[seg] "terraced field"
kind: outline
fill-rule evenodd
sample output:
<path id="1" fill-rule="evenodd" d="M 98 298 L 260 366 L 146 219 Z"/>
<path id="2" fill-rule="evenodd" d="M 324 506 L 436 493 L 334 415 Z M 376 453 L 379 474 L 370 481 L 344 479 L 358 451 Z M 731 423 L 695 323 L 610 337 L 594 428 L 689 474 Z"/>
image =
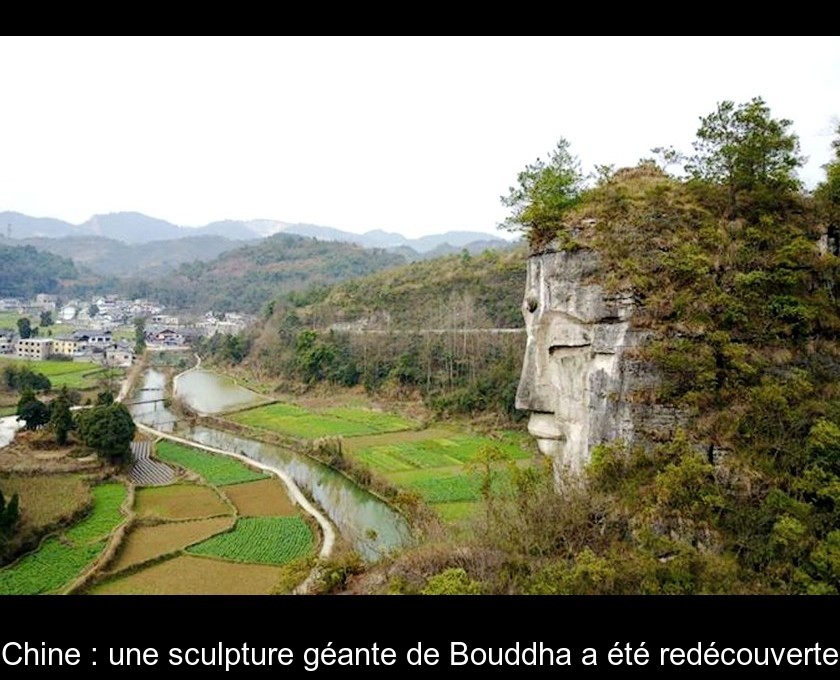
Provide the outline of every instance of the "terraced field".
<path id="1" fill-rule="evenodd" d="M 158 525 L 135 527 L 127 536 L 116 559 L 108 566 L 108 570 L 116 572 L 151 559 L 177 551 L 188 545 L 201 541 L 230 528 L 233 522 L 231 517 L 218 517 L 209 519 L 173 522 Z"/>
<path id="2" fill-rule="evenodd" d="M 18 531 L 29 531 L 36 532 L 44 528 L 58 524 L 74 516 L 93 500 L 88 486 L 81 475 L 56 475 L 52 474 L 32 475 L 13 474 L 0 479 L 0 486 L 7 501 L 17 492 L 20 499 L 21 525 Z"/>
<path id="3" fill-rule="evenodd" d="M 312 554 L 317 541 L 311 529 L 288 497 L 285 486 L 279 479 L 255 471 L 239 460 L 162 440 L 157 445 L 158 454 L 167 461 L 176 463 L 200 475 L 203 481 L 137 489 L 134 511 L 141 522 L 128 532 L 115 559 L 108 565 L 106 579 L 87 589 L 92 593 L 148 593 L 269 594 L 295 562 Z M 143 519 L 152 520 L 153 524 L 142 524 Z"/>
<path id="4" fill-rule="evenodd" d="M 272 565 L 243 564 L 189 555 L 179 555 L 134 573 L 98 584 L 89 590 L 90 594 L 138 594 L 191 595 L 196 594 L 217 595 L 260 595 L 270 593 L 277 583 L 279 571 L 277 567 Z"/>
<path id="5" fill-rule="evenodd" d="M 88 516 L 57 536 L 47 539 L 40 548 L 0 571 L 0 594 L 33 594 L 55 592 L 66 586 L 75 578 L 104 550 L 108 537 L 123 519 L 120 508 L 126 497 L 126 489 L 122 484 L 110 483 L 96 486 L 92 488 L 93 508 Z"/>
<path id="6" fill-rule="evenodd" d="M 135 512 L 138 518 L 157 518 L 169 520 L 178 520 L 213 517 L 219 515 L 228 515 L 232 513 L 231 509 L 213 489 L 205 486 L 193 484 L 174 484 L 169 486 L 140 488 L 135 492 Z"/>
<path id="7" fill-rule="evenodd" d="M 225 494 L 234 504 L 239 512 L 240 516 L 288 516 L 297 514 L 297 509 L 289 498 L 284 485 L 279 479 L 270 478 L 261 480 L 226 486 L 223 490 Z"/>

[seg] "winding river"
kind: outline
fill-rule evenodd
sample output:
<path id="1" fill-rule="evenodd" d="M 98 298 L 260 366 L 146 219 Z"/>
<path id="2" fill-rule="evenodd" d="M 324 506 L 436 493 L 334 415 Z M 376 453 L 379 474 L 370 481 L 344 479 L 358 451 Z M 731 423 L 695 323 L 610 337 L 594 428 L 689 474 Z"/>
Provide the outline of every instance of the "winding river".
<path id="1" fill-rule="evenodd" d="M 203 426 L 190 426 L 182 422 L 164 404 L 166 375 L 154 369 L 147 369 L 143 375 L 142 386 L 135 391 L 129 407 L 135 420 L 161 431 L 173 433 L 198 443 L 241 454 L 289 475 L 305 494 L 318 503 L 336 527 L 340 535 L 367 561 L 373 561 L 409 544 L 411 540 L 410 528 L 404 518 L 385 503 L 344 476 L 322 463 L 278 446 L 260 442 L 237 435 Z M 237 385 L 230 379 L 202 369 L 194 369 L 181 375 L 176 382 L 176 395 L 197 411 L 204 413 L 215 413 L 251 403 L 260 403 L 265 398 Z"/>

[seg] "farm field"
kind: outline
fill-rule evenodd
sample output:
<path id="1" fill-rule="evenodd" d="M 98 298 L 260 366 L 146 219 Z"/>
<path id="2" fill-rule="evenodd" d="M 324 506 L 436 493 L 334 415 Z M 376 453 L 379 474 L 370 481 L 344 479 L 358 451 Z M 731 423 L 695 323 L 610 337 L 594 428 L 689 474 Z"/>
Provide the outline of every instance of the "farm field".
<path id="1" fill-rule="evenodd" d="M 166 486 L 138 488 L 135 495 L 135 512 L 138 518 L 156 518 L 168 520 L 178 520 L 207 518 L 219 515 L 231 515 L 233 510 L 219 496 L 215 491 L 208 487 L 195 484 L 178 483 Z"/>
<path id="2" fill-rule="evenodd" d="M 204 478 L 202 482 L 189 483 L 181 482 L 162 487 L 137 489 L 134 509 L 138 518 L 152 519 L 153 524 L 140 523 L 128 532 L 115 558 L 107 567 L 103 580 L 87 588 L 88 593 L 245 594 L 271 593 L 296 561 L 311 555 L 317 541 L 306 521 L 300 517 L 281 480 L 256 472 L 242 462 L 235 459 L 165 441 L 157 442 L 158 454 L 162 459 L 180 464 Z M 232 516 L 231 502 L 236 509 L 237 519 Z"/>
<path id="3" fill-rule="evenodd" d="M 279 479 L 273 478 L 261 480 L 226 486 L 222 489 L 225 494 L 234 504 L 239 512 L 240 516 L 246 517 L 267 516 L 287 516 L 294 515 L 298 512 L 289 498 L 284 485 Z"/>
<path id="4" fill-rule="evenodd" d="M 20 526 L 18 530 L 22 532 L 35 532 L 57 524 L 74 516 L 93 501 L 88 485 L 81 475 L 57 475 L 53 474 L 31 475 L 14 474 L 0 478 L 0 486 L 7 501 L 16 493 L 20 496 Z"/>
<path id="5" fill-rule="evenodd" d="M 203 477 L 208 484 L 219 486 L 252 481 L 267 478 L 268 474 L 255 471 L 233 458 L 219 454 L 214 454 L 172 442 L 164 440 L 156 443 L 155 448 L 157 457 L 164 462 L 178 465 L 194 472 Z"/>
<path id="6" fill-rule="evenodd" d="M 313 439 L 326 436 L 354 436 L 414 429 L 418 425 L 412 421 L 397 415 L 369 409 L 350 407 L 336 407 L 311 411 L 296 405 L 284 403 L 276 403 L 238 412 L 229 416 L 231 420 L 246 425 L 305 439 Z"/>
<path id="7" fill-rule="evenodd" d="M 177 551 L 191 544 L 208 538 L 231 527 L 234 521 L 229 517 L 217 517 L 209 519 L 173 522 L 149 526 L 141 526 L 133 527 L 124 540 L 116 559 L 108 565 L 108 571 L 116 572 L 157 557 Z"/>
<path id="8" fill-rule="evenodd" d="M 277 582 L 281 569 L 271 565 L 245 564 L 187 555 L 180 555 L 127 575 L 107 580 L 93 587 L 88 591 L 92 594 L 149 594 L 188 595 L 198 594 L 215 595 L 257 595 L 271 593 Z"/>
<path id="9" fill-rule="evenodd" d="M 308 524 L 300 517 L 253 517 L 239 519 L 232 530 L 215 536 L 186 550 L 190 554 L 208 556 L 238 562 L 279 565 L 288 563 L 311 552 L 314 545 L 314 537 Z"/>
<path id="10" fill-rule="evenodd" d="M 397 486 L 417 494 L 436 511 L 443 520 L 453 523 L 471 516 L 476 512 L 482 499 L 481 490 L 482 476 L 475 461 L 486 447 L 490 447 L 504 459 L 493 464 L 493 489 L 500 492 L 509 481 L 508 464 L 528 465 L 536 455 L 533 439 L 525 433 L 511 430 L 494 433 L 493 438 L 466 432 L 467 427 L 444 425 L 421 429 L 418 423 L 397 415 L 367 408 L 360 404 L 338 405 L 334 402 L 304 405 L 279 402 L 230 414 L 225 417 L 241 424 L 304 439 L 313 439 L 326 436 L 341 436 L 343 453 Z"/>
<path id="11" fill-rule="evenodd" d="M 395 485 L 416 493 L 437 512 L 442 519 L 453 522 L 470 517 L 477 510 L 481 495 L 482 474 L 475 463 L 485 447 L 491 447 L 504 459 L 493 464 L 493 489 L 500 492 L 509 482 L 508 464 L 525 465 L 535 456 L 530 439 L 517 432 L 502 432 L 498 439 L 463 433 L 456 430 L 439 427 L 419 432 L 389 434 L 346 440 L 344 450 L 353 459 L 365 465 Z"/>
<path id="12" fill-rule="evenodd" d="M 44 541 L 38 549 L 0 571 L 0 594 L 33 594 L 55 592 L 67 585 L 83 571 L 104 549 L 109 535 L 123 519 L 120 508 L 126 497 L 127 490 L 122 484 L 109 483 L 93 487 L 91 491 L 93 498 L 93 510 L 87 517 L 61 533 Z"/>
<path id="13" fill-rule="evenodd" d="M 95 386 L 106 370 L 101 365 L 90 362 L 57 361 L 53 360 L 34 361 L 4 357 L 0 359 L 0 368 L 6 361 L 10 364 L 27 366 L 32 370 L 48 377 L 54 389 L 64 386 L 75 389 L 87 389 Z"/>

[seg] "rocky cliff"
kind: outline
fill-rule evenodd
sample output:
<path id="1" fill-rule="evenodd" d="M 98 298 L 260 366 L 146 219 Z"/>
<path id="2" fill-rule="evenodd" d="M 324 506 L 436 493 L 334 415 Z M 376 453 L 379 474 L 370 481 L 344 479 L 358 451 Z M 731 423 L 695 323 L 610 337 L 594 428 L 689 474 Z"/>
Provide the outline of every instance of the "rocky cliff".
<path id="1" fill-rule="evenodd" d="M 667 436 L 678 420 L 672 409 L 646 404 L 641 395 L 649 393 L 657 381 L 656 371 L 637 351 L 650 337 L 650 331 L 633 327 L 637 304 L 631 293 L 609 294 L 599 282 L 599 255 L 591 249 L 559 250 L 555 242 L 530 255 L 528 263 L 526 287 L 522 308 L 527 330 L 527 342 L 524 363 L 516 399 L 517 408 L 530 411 L 529 431 L 537 440 L 542 453 L 553 458 L 556 476 L 567 470 L 578 472 L 589 462 L 593 448 L 602 443 L 618 440 L 631 444 L 653 437 Z"/>

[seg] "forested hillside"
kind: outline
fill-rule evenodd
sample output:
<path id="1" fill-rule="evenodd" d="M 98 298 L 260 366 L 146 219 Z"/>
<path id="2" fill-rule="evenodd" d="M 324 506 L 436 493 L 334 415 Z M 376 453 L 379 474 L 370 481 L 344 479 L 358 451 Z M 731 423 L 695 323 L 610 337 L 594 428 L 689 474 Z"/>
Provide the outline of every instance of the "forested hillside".
<path id="1" fill-rule="evenodd" d="M 217 340 L 201 348 L 214 353 L 217 360 L 243 364 L 263 377 L 273 377 L 289 385 L 303 386 L 324 382 L 347 386 L 362 384 L 371 392 L 401 396 L 420 395 L 436 410 L 465 412 L 492 411 L 513 415 L 513 403 L 524 347 L 521 306 L 526 254 L 524 247 L 510 251 L 487 251 L 475 257 L 467 253 L 420 262 L 353 279 L 326 289 L 314 289 L 279 297 L 269 305 L 267 319 L 247 336 Z"/>
<path id="2" fill-rule="evenodd" d="M 148 297 L 176 309 L 258 312 L 272 299 L 281 294 L 315 285 L 328 285 L 347 278 L 358 276 L 403 263 L 403 258 L 375 249 L 364 249 L 350 244 L 318 241 L 314 239 L 277 233 L 257 243 L 226 252 L 211 262 L 195 262 L 181 265 L 175 272 L 160 278 L 133 278 L 120 283 L 122 292 L 130 297 Z"/>
<path id="3" fill-rule="evenodd" d="M 30 246 L 17 247 L 0 243 L 0 295 L 10 297 L 30 298 L 39 293 L 54 294 L 60 292 L 63 282 L 68 282 L 79 278 L 79 273 L 71 260 L 51 254 L 41 252 Z"/>

